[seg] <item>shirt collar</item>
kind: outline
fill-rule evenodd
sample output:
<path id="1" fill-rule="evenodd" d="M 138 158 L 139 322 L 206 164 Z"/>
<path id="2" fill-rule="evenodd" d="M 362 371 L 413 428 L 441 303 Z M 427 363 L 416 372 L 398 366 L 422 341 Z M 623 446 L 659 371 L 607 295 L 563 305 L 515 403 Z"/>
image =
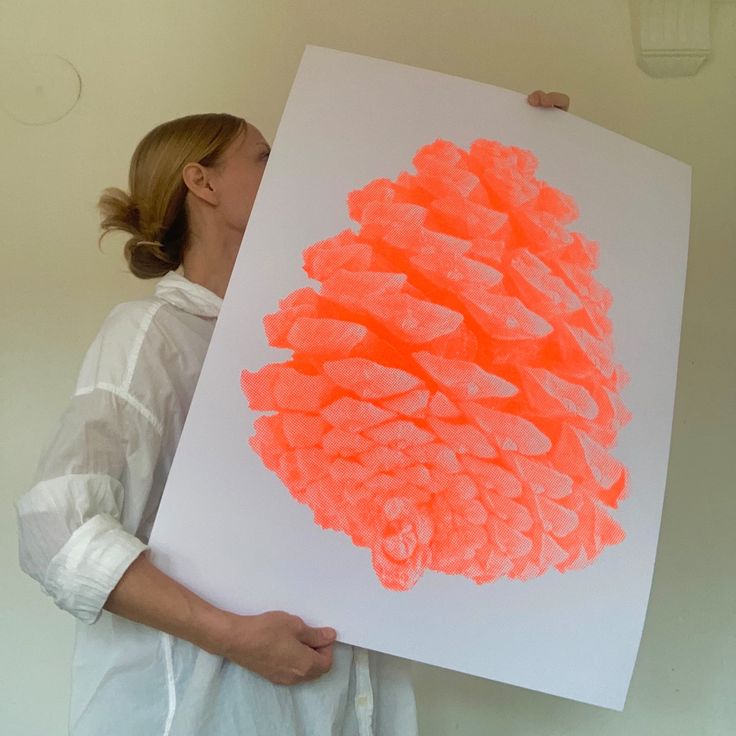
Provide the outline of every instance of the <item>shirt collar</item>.
<path id="1" fill-rule="evenodd" d="M 180 309 L 200 317 L 216 318 L 220 311 L 223 300 L 218 296 L 206 288 L 189 280 L 177 272 L 170 272 L 158 281 L 155 291 L 155 296 Z"/>

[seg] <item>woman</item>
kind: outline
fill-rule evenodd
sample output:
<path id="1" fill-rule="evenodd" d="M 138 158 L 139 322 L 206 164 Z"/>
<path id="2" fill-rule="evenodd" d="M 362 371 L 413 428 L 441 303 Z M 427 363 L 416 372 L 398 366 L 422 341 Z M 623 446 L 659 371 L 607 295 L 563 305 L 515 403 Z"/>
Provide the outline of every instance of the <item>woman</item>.
<path id="1" fill-rule="evenodd" d="M 130 161 L 129 192 L 107 189 L 100 200 L 103 235 L 117 229 L 131 234 L 124 251 L 132 273 L 142 278 L 162 277 L 151 299 L 119 305 L 111 312 L 85 357 L 73 398 L 41 460 L 32 489 L 17 502 L 21 565 L 61 607 L 78 618 L 69 731 L 74 736 L 289 734 L 402 735 L 416 734 L 414 698 L 405 662 L 336 642 L 334 629 L 309 627 L 297 617 L 280 611 L 242 617 L 213 607 L 154 567 L 144 553 L 180 433 L 270 150 L 260 131 L 240 118 L 213 114 L 186 117 L 160 125 L 143 138 Z M 567 98 L 536 92 L 529 96 L 529 104 L 567 108 Z"/>

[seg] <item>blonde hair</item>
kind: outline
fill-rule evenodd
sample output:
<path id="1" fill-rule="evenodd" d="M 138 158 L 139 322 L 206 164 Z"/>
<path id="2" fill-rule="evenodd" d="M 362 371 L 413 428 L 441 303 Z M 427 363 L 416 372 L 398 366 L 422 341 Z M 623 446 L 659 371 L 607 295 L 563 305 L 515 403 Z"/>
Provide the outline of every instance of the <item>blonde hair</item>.
<path id="1" fill-rule="evenodd" d="M 105 189 L 97 204 L 102 216 L 100 242 L 109 232 L 122 231 L 131 234 L 125 245 L 125 257 L 131 272 L 139 278 L 156 278 L 178 268 L 181 264 L 188 233 L 187 213 L 184 205 L 187 189 L 182 179 L 182 170 L 187 163 L 195 162 L 205 166 L 215 166 L 225 150 L 241 131 L 247 131 L 247 121 L 233 115 L 212 113 L 187 116 L 164 123 L 151 130 L 138 144 L 131 159 L 129 174 L 129 193 L 115 187 Z"/>

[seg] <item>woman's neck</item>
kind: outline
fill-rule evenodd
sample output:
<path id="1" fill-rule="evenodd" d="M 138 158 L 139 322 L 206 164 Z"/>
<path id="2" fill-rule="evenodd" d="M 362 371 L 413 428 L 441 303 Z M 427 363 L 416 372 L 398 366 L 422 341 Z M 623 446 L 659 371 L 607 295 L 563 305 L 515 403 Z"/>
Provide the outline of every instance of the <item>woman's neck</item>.
<path id="1" fill-rule="evenodd" d="M 184 250 L 184 255 L 182 261 L 184 276 L 191 281 L 205 287 L 223 299 L 229 282 L 237 255 L 242 237 L 235 234 L 231 237 L 202 239 L 195 236 L 191 238 Z"/>

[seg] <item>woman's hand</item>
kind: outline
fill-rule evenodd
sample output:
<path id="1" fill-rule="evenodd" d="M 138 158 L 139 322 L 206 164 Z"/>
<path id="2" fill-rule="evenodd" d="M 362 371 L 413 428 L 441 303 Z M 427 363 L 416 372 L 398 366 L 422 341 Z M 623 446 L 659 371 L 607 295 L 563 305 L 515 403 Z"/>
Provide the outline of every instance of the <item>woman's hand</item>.
<path id="1" fill-rule="evenodd" d="M 557 92 L 546 93 L 541 90 L 537 90 L 528 95 L 527 100 L 530 105 L 537 107 L 554 107 L 566 111 L 570 108 L 570 99 L 568 95 Z"/>
<path id="2" fill-rule="evenodd" d="M 336 633 L 332 628 L 313 628 L 306 625 L 300 618 L 281 611 L 275 611 L 253 616 L 233 616 L 230 621 L 219 654 L 277 684 L 292 685 L 319 677 L 330 669 L 332 662 L 332 651 Z"/>

